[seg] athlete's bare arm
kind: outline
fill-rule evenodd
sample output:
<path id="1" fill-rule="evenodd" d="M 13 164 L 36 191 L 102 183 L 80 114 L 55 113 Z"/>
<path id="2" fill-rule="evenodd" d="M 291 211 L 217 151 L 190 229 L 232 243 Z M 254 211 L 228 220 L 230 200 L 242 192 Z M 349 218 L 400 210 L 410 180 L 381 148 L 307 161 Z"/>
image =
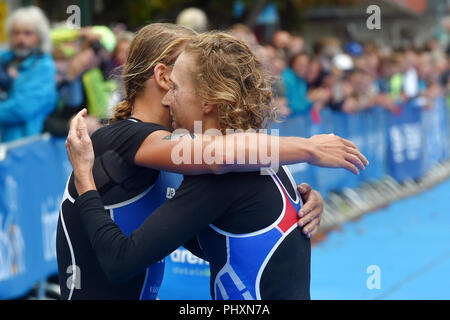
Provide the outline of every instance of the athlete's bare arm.
<path id="1" fill-rule="evenodd" d="M 82 117 L 86 112 L 86 110 L 77 115 L 72 121 L 66 144 L 68 155 L 73 167 L 75 180 L 74 180 L 77 190 L 80 195 L 90 190 L 96 190 L 96 186 L 93 178 L 92 169 L 94 161 L 94 156 L 91 139 L 89 137 L 86 125 Z M 317 232 L 320 222 L 321 215 L 323 210 L 323 200 L 319 193 L 311 188 L 307 183 L 299 185 L 298 189 L 302 197 L 304 204 L 299 213 L 299 223 L 303 228 L 304 233 L 311 237 Z"/>
<path id="2" fill-rule="evenodd" d="M 334 135 L 316 135 L 308 139 L 299 137 L 284 137 L 272 136 L 257 132 L 227 134 L 223 136 L 213 136 L 197 134 L 193 135 L 188 134 L 177 138 L 171 137 L 170 132 L 158 130 L 154 132 L 147 137 L 135 155 L 135 164 L 161 170 L 166 170 L 186 174 L 195 174 L 212 173 L 221 174 L 233 171 L 256 171 L 265 166 L 271 166 L 270 160 L 275 160 L 276 164 L 284 165 L 302 162 L 307 162 L 313 165 L 324 167 L 344 168 L 355 174 L 359 174 L 359 170 L 363 170 L 368 163 L 366 159 L 352 142 Z M 269 150 L 266 154 L 259 152 Z"/>

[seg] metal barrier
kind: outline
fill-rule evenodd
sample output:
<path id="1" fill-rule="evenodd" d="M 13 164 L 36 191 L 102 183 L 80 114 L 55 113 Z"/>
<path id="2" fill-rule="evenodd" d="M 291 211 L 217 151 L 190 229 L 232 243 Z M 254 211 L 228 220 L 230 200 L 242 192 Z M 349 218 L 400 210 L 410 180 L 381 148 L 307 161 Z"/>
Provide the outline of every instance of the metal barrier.
<path id="1" fill-rule="evenodd" d="M 307 182 L 320 191 L 326 200 L 321 226 L 321 230 L 325 231 L 350 219 L 404 196 L 419 192 L 450 175 L 450 167 L 446 162 L 449 149 L 447 109 L 443 98 L 437 99 L 431 111 L 420 107 L 420 100 L 413 100 L 402 106 L 401 114 L 395 115 L 380 108 L 374 108 L 352 115 L 336 112 L 326 109 L 320 113 L 320 122 L 315 123 L 308 117 L 293 117 L 273 127 L 280 130 L 280 135 L 309 137 L 314 134 L 332 132 L 355 142 L 370 161 L 370 165 L 359 177 L 341 169 L 316 168 L 305 164 L 291 165 L 291 170 L 297 183 Z M 64 144 L 65 139 L 56 139 L 46 134 L 13 143 L 0 145 L 0 243 L 0 299 L 15 298 L 24 294 L 51 275 L 57 273 L 55 238 L 59 206 L 66 181 L 71 171 Z M 190 256 L 181 248 L 170 257 L 161 292 L 161 298 L 198 299 L 209 299 L 208 276 L 208 265 L 202 261 Z M 190 284 L 191 288 L 199 284 L 195 294 L 179 290 L 182 283 Z"/>

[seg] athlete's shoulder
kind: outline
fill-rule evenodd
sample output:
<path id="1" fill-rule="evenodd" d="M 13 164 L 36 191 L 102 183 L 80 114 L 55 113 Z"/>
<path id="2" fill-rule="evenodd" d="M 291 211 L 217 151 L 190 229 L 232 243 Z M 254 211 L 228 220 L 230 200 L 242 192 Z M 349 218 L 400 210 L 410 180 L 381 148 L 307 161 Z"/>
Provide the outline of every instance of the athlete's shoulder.
<path id="1" fill-rule="evenodd" d="M 145 122 L 132 118 L 116 121 L 99 129 L 92 134 L 91 138 L 95 149 L 99 147 L 109 149 L 115 149 L 115 146 L 118 146 L 126 144 L 135 145 L 140 145 L 144 139 L 155 131 L 161 130 L 168 131 L 168 129 L 163 126 L 158 124 Z"/>
<path id="2" fill-rule="evenodd" d="M 169 131 L 169 129 L 164 126 L 163 125 L 151 122 L 144 122 L 136 118 L 130 117 L 129 119 L 118 121 L 122 124 L 120 125 L 137 128 L 142 128 L 156 130 L 162 130 Z"/>
<path id="3" fill-rule="evenodd" d="M 126 119 L 115 121 L 106 125 L 94 132 L 93 136 L 112 132 L 123 129 L 150 129 L 157 130 L 157 129 L 169 131 L 167 128 L 162 125 L 156 123 L 148 122 L 144 122 L 135 118 Z"/>

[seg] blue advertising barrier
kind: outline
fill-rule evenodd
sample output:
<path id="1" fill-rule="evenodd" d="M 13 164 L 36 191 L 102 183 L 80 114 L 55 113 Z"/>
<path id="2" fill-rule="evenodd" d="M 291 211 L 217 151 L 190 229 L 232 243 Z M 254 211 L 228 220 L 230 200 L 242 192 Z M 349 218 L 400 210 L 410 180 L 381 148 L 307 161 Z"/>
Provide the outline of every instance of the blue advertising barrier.
<path id="1" fill-rule="evenodd" d="M 166 261 L 164 277 L 158 296 L 162 300 L 211 300 L 210 287 L 210 271 L 208 262 L 205 261 L 197 257 L 184 248 L 180 247 L 167 257 Z"/>
<path id="2" fill-rule="evenodd" d="M 331 191 L 337 191 L 347 187 L 353 188 L 359 185 L 361 181 L 373 181 L 381 178 L 386 172 L 386 168 L 385 161 L 386 157 L 385 112 L 380 108 L 375 108 L 352 115 L 340 112 L 336 112 L 329 109 L 325 109 L 320 112 L 320 121 L 314 123 L 309 116 L 298 116 L 286 119 L 281 125 L 277 124 L 281 136 L 299 136 L 308 137 L 318 134 L 326 134 L 333 133 L 354 142 L 371 163 L 368 170 L 361 172 L 361 176 L 357 176 L 344 169 L 326 168 L 317 168 L 304 163 L 289 166 L 294 178 L 297 183 L 306 182 L 323 194 L 327 194 Z M 303 128 L 297 132 L 295 128 Z"/>
<path id="3" fill-rule="evenodd" d="M 387 154 L 387 147 L 386 120 L 389 115 L 387 111 L 379 107 L 377 107 L 366 111 L 361 114 L 362 119 L 361 124 L 365 129 L 361 129 L 364 133 L 365 148 L 363 153 L 371 164 L 361 173 L 361 180 L 367 182 L 373 182 L 381 179 L 387 173 L 387 164 L 386 160 Z"/>
<path id="4" fill-rule="evenodd" d="M 300 116 L 296 115 L 283 120 L 281 123 L 277 123 L 272 126 L 271 129 L 279 129 L 279 136 L 297 136 L 306 138 L 310 136 L 311 128 L 311 121 L 309 116 Z M 292 175 L 297 183 L 299 184 L 302 182 L 309 182 L 311 186 L 317 189 L 319 187 L 314 183 L 315 179 L 315 174 L 314 167 L 306 163 L 299 163 L 297 164 L 288 165 Z"/>
<path id="5" fill-rule="evenodd" d="M 43 137 L 32 143 L 9 149 L 5 160 L 0 161 L 0 205 L 0 299 L 14 298 L 22 295 L 31 289 L 34 284 L 57 272 L 56 253 L 56 231 L 59 207 L 66 181 L 72 168 L 67 158 L 64 142 L 66 140 Z"/>
<path id="6" fill-rule="evenodd" d="M 429 110 L 421 107 L 418 100 L 412 100 L 402 105 L 400 114 L 394 114 L 379 107 L 375 107 L 355 114 L 349 114 L 325 109 L 320 112 L 320 119 L 319 123 L 314 123 L 310 116 L 297 116 L 286 119 L 283 123 L 275 125 L 279 130 L 281 136 L 298 136 L 309 137 L 316 134 L 326 134 L 333 133 L 354 142 L 371 163 L 358 177 L 344 169 L 315 168 L 306 164 L 297 164 L 289 166 L 296 182 L 307 182 L 314 188 L 325 195 L 332 191 L 338 191 L 347 187 L 352 188 L 356 187 L 363 182 L 371 182 L 381 179 L 384 175 L 389 174 L 398 181 L 402 182 L 409 178 L 414 179 L 419 179 L 435 164 L 444 161 L 448 158 L 449 145 L 448 138 L 448 118 L 445 98 L 438 98 L 433 102 L 433 107 Z"/>
<path id="7" fill-rule="evenodd" d="M 298 136 L 309 137 L 315 134 L 334 133 L 354 142 L 370 161 L 370 166 L 358 176 L 343 169 L 318 168 L 305 164 L 297 164 L 289 166 L 297 183 L 307 182 L 322 193 L 325 199 L 328 192 L 356 186 L 365 181 L 377 181 L 387 173 L 400 182 L 408 178 L 419 179 L 433 165 L 448 158 L 448 137 L 447 110 L 444 99 L 437 99 L 430 110 L 422 108 L 417 101 L 410 101 L 403 106 L 401 114 L 395 115 L 378 107 L 351 115 L 325 109 L 320 112 L 320 122 L 314 123 L 309 115 L 292 117 L 271 127 L 278 129 L 281 136 Z M 59 207 L 66 181 L 71 171 L 64 144 L 65 140 L 53 138 L 44 135 L 22 145 L 9 148 L 5 159 L 0 161 L 0 241 L 0 299 L 16 298 L 30 290 L 34 284 L 57 272 L 55 238 Z M 164 279 L 159 295 L 160 299 L 193 299 L 206 300 L 211 299 L 209 289 L 209 267 L 208 263 L 194 256 L 181 246 L 167 258 Z"/>
<path id="8" fill-rule="evenodd" d="M 422 128 L 424 143 L 423 142 L 424 149 L 424 153 L 422 166 L 423 172 L 427 172 L 432 167 L 436 164 L 443 161 L 447 158 L 448 151 L 447 134 L 447 111 L 444 97 L 435 100 L 431 109 L 422 108 Z"/>
<path id="9" fill-rule="evenodd" d="M 333 133 L 344 138 L 348 136 L 348 132 L 346 124 L 346 114 L 339 112 L 335 112 L 329 109 L 325 109 L 320 112 L 320 122 L 312 124 L 311 129 L 311 135 L 320 134 L 328 134 Z M 342 189 L 346 174 L 345 169 L 319 168 L 314 168 L 317 190 L 322 194 L 327 194 L 332 191 Z"/>
<path id="10" fill-rule="evenodd" d="M 422 109 L 415 102 L 410 101 L 403 106 L 400 114 L 390 116 L 388 123 L 388 156 L 389 172 L 391 176 L 399 182 L 403 182 L 407 179 L 419 179 L 424 172 L 423 164 L 424 162 L 424 133 L 422 130 Z"/>

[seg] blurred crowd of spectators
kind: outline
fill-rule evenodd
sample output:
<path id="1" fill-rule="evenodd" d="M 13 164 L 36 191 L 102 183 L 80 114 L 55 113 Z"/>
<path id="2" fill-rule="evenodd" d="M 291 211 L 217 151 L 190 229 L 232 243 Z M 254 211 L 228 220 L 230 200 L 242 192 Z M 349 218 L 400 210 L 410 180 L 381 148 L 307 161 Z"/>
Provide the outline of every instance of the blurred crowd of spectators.
<path id="1" fill-rule="evenodd" d="M 282 117 L 315 113 L 324 108 L 330 108 L 351 114 L 375 106 L 380 106 L 395 113 L 399 111 L 403 103 L 410 99 L 418 99 L 419 104 L 426 108 L 431 108 L 433 100 L 440 95 L 447 96 L 450 91 L 450 64 L 448 48 L 442 48 L 437 41 L 431 40 L 422 48 L 394 50 L 390 47 L 381 47 L 373 43 L 364 45 L 354 42 L 343 43 L 340 39 L 332 37 L 319 39 L 313 43 L 310 50 L 305 50 L 303 38 L 280 29 L 274 33 L 271 43 L 260 44 L 252 31 L 243 25 L 238 24 L 231 27 L 231 32 L 248 42 L 260 56 L 274 76 L 273 89 L 276 104 Z"/>
<path id="2" fill-rule="evenodd" d="M 17 9 L 8 19 L 7 30 L 9 37 L 9 49 L 0 52 L 0 142 L 9 142 L 25 137 L 47 132 L 57 136 L 67 136 L 71 117 L 84 107 L 88 107 L 89 115 L 86 120 L 91 133 L 101 126 L 101 119 L 107 118 L 108 109 L 122 99 L 119 88 L 120 82 L 120 67 L 126 60 L 126 54 L 134 34 L 128 31 L 125 26 L 119 24 L 112 28 L 101 26 L 95 26 L 78 29 L 71 29 L 64 26 L 50 29 L 49 22 L 40 8 L 31 6 Z"/>
<path id="3" fill-rule="evenodd" d="M 126 30 L 126 26 L 119 24 L 112 27 L 94 26 L 78 29 L 72 29 L 62 26 L 51 29 L 48 20 L 37 6 L 17 9 L 8 19 L 7 31 L 10 39 L 9 49 L 0 53 L 0 142 L 7 142 L 46 131 L 57 136 L 66 136 L 71 117 L 84 107 L 88 107 L 89 115 L 86 122 L 91 133 L 102 125 L 101 120 L 107 118 L 111 107 L 124 98 L 120 88 L 120 66 L 125 63 L 127 51 L 133 38 L 133 33 Z M 330 108 L 344 112 L 353 113 L 375 106 L 380 106 L 394 112 L 408 99 L 418 98 L 424 107 L 431 108 L 433 99 L 439 95 L 448 95 L 450 88 L 450 63 L 447 48 L 441 48 L 437 41 L 430 40 L 424 48 L 400 50 L 369 44 L 363 45 L 356 42 L 345 43 L 334 37 L 319 39 L 306 51 L 303 37 L 281 30 L 275 31 L 271 43 L 259 43 L 254 33 L 246 25 L 237 24 L 229 28 L 231 32 L 247 42 L 260 57 L 274 77 L 273 84 L 274 101 L 281 117 L 310 114 L 314 114 L 324 108 Z M 199 31 L 199 27 L 191 26 Z"/>

